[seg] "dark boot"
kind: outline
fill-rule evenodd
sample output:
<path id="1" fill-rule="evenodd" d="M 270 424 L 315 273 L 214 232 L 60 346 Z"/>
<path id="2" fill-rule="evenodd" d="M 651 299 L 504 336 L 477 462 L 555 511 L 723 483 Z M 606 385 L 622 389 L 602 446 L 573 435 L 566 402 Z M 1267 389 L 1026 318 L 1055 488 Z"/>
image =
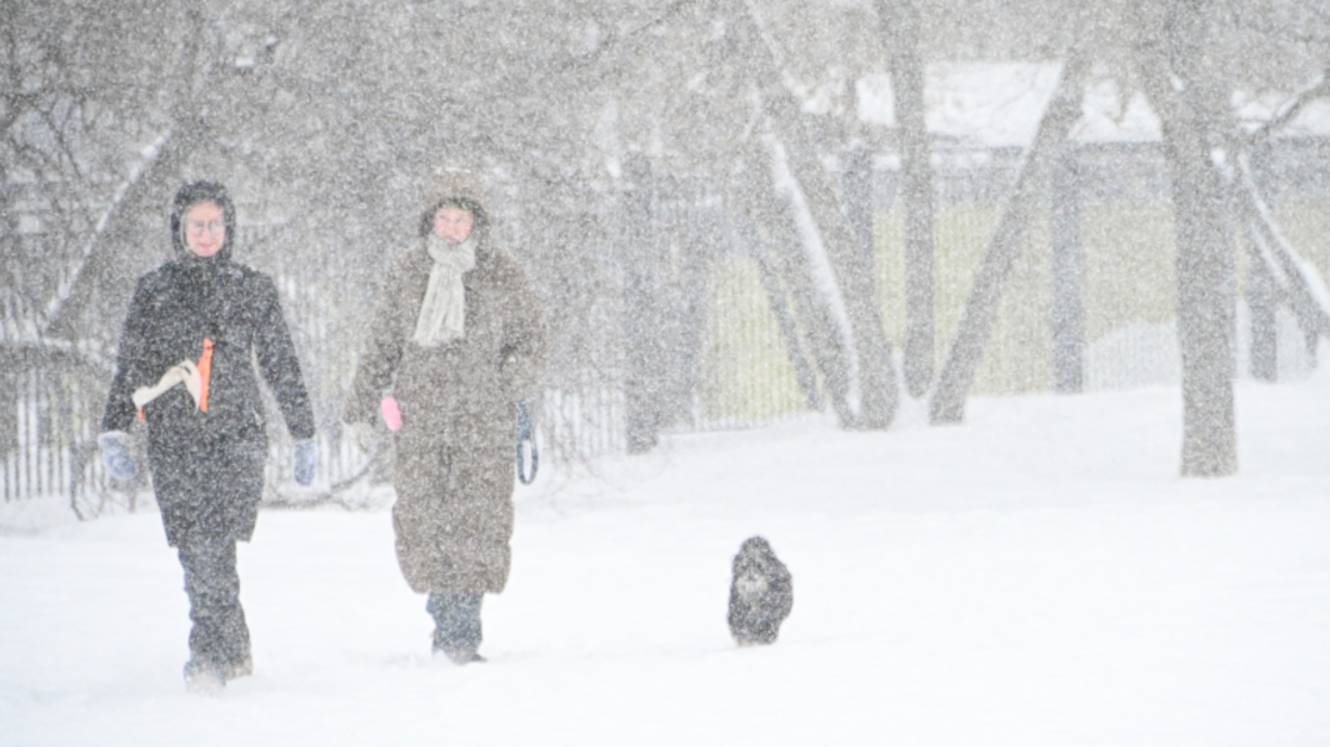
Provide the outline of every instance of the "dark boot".
<path id="1" fill-rule="evenodd" d="M 239 599 L 239 581 L 236 566 L 236 545 L 233 540 L 206 538 L 191 540 L 177 548 L 185 579 L 185 588 L 189 598 L 192 626 L 189 638 L 190 660 L 186 667 L 186 679 L 218 675 L 223 681 L 252 673 L 249 630 Z"/>
<path id="2" fill-rule="evenodd" d="M 435 654 L 442 653 L 455 663 L 464 664 L 483 662 L 484 658 L 477 653 L 483 637 L 480 613 L 483 596 L 478 593 L 433 592 L 428 596 L 427 609 L 436 622 L 432 640 L 432 649 Z"/>

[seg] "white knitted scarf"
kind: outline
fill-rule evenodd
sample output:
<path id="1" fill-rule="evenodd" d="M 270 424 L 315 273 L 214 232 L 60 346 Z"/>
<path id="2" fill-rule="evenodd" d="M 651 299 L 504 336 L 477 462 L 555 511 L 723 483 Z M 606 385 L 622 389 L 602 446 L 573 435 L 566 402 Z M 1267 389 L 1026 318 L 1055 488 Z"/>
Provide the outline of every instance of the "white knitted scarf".
<path id="1" fill-rule="evenodd" d="M 465 292 L 462 275 L 475 266 L 475 239 L 471 237 L 459 244 L 451 244 L 431 233 L 426 239 L 426 249 L 434 261 L 412 340 L 423 347 L 432 347 L 465 336 Z"/>

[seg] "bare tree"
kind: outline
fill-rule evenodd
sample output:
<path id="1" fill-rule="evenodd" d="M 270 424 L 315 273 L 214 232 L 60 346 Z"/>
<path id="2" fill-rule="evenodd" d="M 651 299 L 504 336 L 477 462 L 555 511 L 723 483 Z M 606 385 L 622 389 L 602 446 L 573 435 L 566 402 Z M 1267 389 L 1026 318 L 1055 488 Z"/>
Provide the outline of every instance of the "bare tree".
<path id="1" fill-rule="evenodd" d="M 789 168 L 801 188 L 834 272 L 838 291 L 844 303 L 851 334 L 846 346 L 853 351 L 858 373 L 860 407 L 852 426 L 883 430 L 891 424 L 897 405 L 897 383 L 877 300 L 874 261 L 870 248 L 857 241 L 846 220 L 827 170 L 818 160 L 818 152 L 802 123 L 798 103 L 785 88 L 778 59 L 763 36 L 763 31 L 751 2 L 736 17 L 744 37 L 754 82 L 760 86 L 760 102 L 789 158 Z"/>
<path id="2" fill-rule="evenodd" d="M 989 338 L 1005 281 L 1021 249 L 1022 237 L 1036 202 L 1035 196 L 1057 150 L 1080 115 L 1086 74 L 1090 60 L 1083 49 L 1075 46 L 1067 55 L 1058 83 L 1023 162 L 1021 169 L 972 287 L 957 334 L 949 350 L 930 404 L 930 419 L 935 424 L 957 423 L 963 419 L 965 400 Z"/>
<path id="3" fill-rule="evenodd" d="M 1136 66 L 1160 120 L 1175 212 L 1179 317 L 1178 332 L 1183 364 L 1184 432 L 1180 472 L 1185 476 L 1215 477 L 1238 471 L 1233 387 L 1236 286 L 1234 225 L 1230 218 L 1241 205 L 1256 225 L 1254 236 L 1264 251 L 1256 255 L 1266 272 L 1277 267 L 1294 288 L 1292 299 L 1301 316 L 1322 325 L 1324 311 L 1308 291 L 1310 285 L 1301 273 L 1287 273 L 1293 263 L 1272 261 L 1276 244 L 1289 256 L 1286 243 L 1266 239 L 1279 236 L 1261 207 L 1249 178 L 1241 179 L 1238 204 L 1229 185 L 1238 173 L 1246 173 L 1240 141 L 1231 136 L 1229 98 L 1235 86 L 1245 81 L 1220 78 L 1221 60 L 1235 51 L 1213 41 L 1242 28 L 1245 22 L 1232 23 L 1223 4 L 1211 8 L 1180 0 L 1160 6 L 1138 4 L 1134 9 L 1140 33 L 1136 45 Z"/>
<path id="4" fill-rule="evenodd" d="M 934 189 L 928 137 L 926 128 L 925 67 L 920 48 L 920 12 L 915 0 L 878 1 L 876 5 L 883 39 L 888 50 L 901 162 L 901 192 L 905 215 L 905 253 L 906 337 L 904 348 L 904 375 L 907 391 L 914 397 L 923 397 L 932 385 L 935 329 L 934 314 Z"/>

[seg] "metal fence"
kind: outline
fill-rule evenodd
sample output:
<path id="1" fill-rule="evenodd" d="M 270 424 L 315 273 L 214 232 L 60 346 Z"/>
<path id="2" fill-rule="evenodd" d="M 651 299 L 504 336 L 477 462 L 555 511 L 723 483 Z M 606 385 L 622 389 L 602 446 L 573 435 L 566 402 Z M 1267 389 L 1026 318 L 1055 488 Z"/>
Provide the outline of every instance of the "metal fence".
<path id="1" fill-rule="evenodd" d="M 601 455 L 648 450 L 659 433 L 758 426 L 811 409 L 794 360 L 758 261 L 723 193 L 704 180 L 662 177 L 577 210 L 578 266 L 570 272 L 567 253 L 556 258 L 535 251 L 526 259 L 549 312 L 552 352 L 546 392 L 536 407 L 544 464 L 586 463 Z M 1080 212 L 1075 244 L 1082 263 L 1085 353 L 1080 365 L 1087 390 L 1178 381 L 1171 225 L 1161 161 L 1152 146 L 1083 148 L 1073 155 L 1077 177 L 1071 184 Z M 11 351 L 0 380 L 0 476 L 5 502 L 46 495 L 66 495 L 83 513 L 96 514 L 107 500 L 129 506 L 135 493 L 108 485 L 93 452 L 108 374 L 25 356 Z M 276 278 L 316 405 L 322 461 L 316 498 L 352 481 L 382 479 L 386 472 L 340 436 L 337 420 L 359 339 L 353 296 L 364 293 L 342 274 L 295 252 L 254 251 L 255 265 Z M 1056 389 L 1051 291 L 1054 238 L 1050 213 L 1064 185 L 1025 234 L 1025 252 L 1011 276 L 973 392 L 983 395 Z M 1021 155 L 1014 151 L 987 153 L 980 164 L 938 171 L 936 241 L 936 371 L 941 363 Z M 1319 142 L 1298 144 L 1264 159 L 1265 179 L 1291 237 L 1323 274 L 1330 270 L 1330 150 Z M 902 219 L 891 170 L 875 171 L 871 216 L 887 338 L 900 341 L 904 331 Z M 1279 366 L 1283 375 L 1294 375 L 1314 365 L 1314 352 L 1290 316 L 1280 316 Z M 290 498 L 290 449 L 273 407 L 273 455 L 268 469 L 273 501 Z M 278 225 L 243 227 L 243 240 L 261 249 L 286 243 Z M 507 240 L 537 246 L 550 237 L 526 234 L 519 213 Z M 1237 355 L 1246 356 L 1249 337 L 1241 311 Z"/>

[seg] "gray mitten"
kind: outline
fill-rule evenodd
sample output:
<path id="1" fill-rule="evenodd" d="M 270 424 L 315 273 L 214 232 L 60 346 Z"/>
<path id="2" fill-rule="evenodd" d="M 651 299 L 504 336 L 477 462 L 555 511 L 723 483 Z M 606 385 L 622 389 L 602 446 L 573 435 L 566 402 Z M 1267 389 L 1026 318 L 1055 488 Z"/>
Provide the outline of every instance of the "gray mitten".
<path id="1" fill-rule="evenodd" d="M 295 442 L 293 458 L 294 466 L 294 479 L 300 486 L 307 486 L 312 483 L 318 462 L 318 454 L 315 441 L 311 439 L 303 439 Z"/>
<path id="2" fill-rule="evenodd" d="M 129 435 L 122 431 L 109 431 L 98 435 L 98 443 L 103 463 L 111 477 L 117 481 L 126 482 L 133 480 L 137 475 L 137 465 L 130 451 Z"/>

